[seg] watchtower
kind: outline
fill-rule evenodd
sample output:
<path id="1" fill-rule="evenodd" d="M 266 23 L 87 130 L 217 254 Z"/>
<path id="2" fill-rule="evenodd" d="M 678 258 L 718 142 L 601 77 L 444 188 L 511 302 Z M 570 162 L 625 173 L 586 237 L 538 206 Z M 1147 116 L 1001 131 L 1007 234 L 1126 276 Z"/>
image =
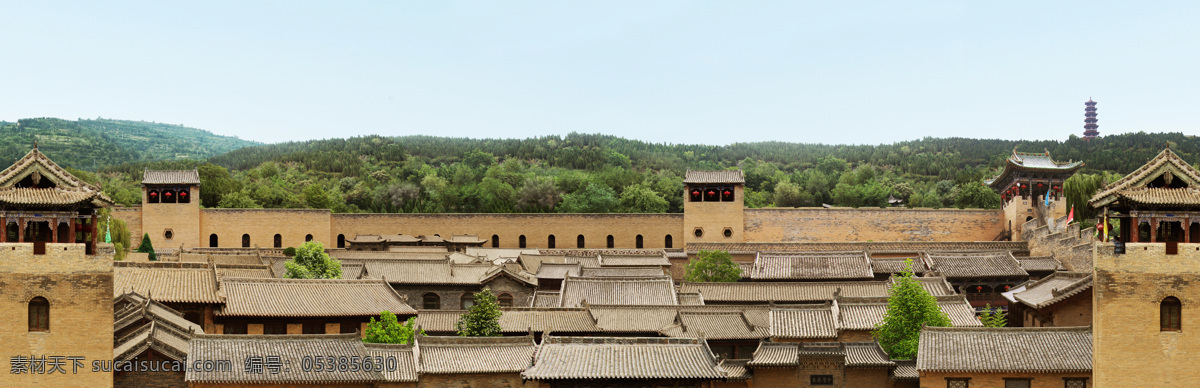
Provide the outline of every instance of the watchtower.
<path id="1" fill-rule="evenodd" d="M 688 170 L 685 176 L 684 183 L 686 187 L 684 202 L 684 234 L 686 243 L 705 242 L 744 242 L 744 178 L 741 170 L 697 171 Z"/>
<path id="2" fill-rule="evenodd" d="M 200 217 L 200 181 L 197 170 L 167 171 L 145 170 L 143 178 L 142 230 L 150 236 L 155 247 L 194 247 L 201 246 L 199 229 Z M 141 236 L 132 236 L 139 241 Z"/>

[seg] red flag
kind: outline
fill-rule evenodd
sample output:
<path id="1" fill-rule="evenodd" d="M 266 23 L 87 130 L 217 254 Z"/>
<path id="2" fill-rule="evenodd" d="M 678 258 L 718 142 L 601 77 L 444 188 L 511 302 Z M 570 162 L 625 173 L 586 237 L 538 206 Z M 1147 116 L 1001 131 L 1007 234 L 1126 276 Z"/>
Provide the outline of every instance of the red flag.
<path id="1" fill-rule="evenodd" d="M 1066 219 L 1067 224 L 1071 223 L 1073 221 L 1074 217 L 1074 208 L 1072 204 L 1067 220 Z"/>

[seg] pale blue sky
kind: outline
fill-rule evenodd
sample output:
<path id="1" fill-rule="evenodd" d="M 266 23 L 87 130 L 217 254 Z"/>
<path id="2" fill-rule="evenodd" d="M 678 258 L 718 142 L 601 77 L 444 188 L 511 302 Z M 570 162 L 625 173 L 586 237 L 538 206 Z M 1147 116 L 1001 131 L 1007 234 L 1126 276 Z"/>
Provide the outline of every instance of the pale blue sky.
<path id="1" fill-rule="evenodd" d="M 1098 102 L 1101 134 L 1136 131 L 1199 133 L 1200 7 L 1194 2 L 1004 1 L 882 2 L 637 1 L 331 2 L 53 2 L 0 0 L 0 120 L 47 116 L 72 119 L 99 117 L 176 123 L 264 142 L 375 134 L 521 138 L 570 132 L 603 133 L 656 142 L 722 144 L 749 141 L 879 144 L 930 136 L 1060 140 L 1082 132 L 1083 102 L 1093 96 Z"/>

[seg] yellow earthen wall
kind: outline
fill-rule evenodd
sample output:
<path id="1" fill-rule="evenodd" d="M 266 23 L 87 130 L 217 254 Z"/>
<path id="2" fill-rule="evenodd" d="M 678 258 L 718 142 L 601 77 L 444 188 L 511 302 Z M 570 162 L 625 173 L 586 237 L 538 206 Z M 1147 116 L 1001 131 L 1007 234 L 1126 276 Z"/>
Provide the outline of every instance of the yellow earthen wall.
<path id="1" fill-rule="evenodd" d="M 744 188 L 740 185 L 734 187 L 734 200 L 730 202 L 691 202 L 685 196 L 684 205 L 683 230 L 684 238 L 688 243 L 699 242 L 733 242 L 756 241 L 752 239 L 748 239 L 745 234 L 744 201 Z M 724 236 L 724 231 L 728 227 L 732 232 L 729 237 Z M 702 236 L 696 237 L 696 231 L 699 227 L 703 231 Z"/>
<path id="2" fill-rule="evenodd" d="M 211 234 L 217 234 L 219 247 L 226 248 L 242 247 L 242 234 L 250 234 L 250 247 L 270 248 L 274 246 L 274 234 L 281 234 L 282 247 L 295 247 L 304 243 L 306 235 L 311 234 L 314 240 L 320 242 L 326 247 L 333 248 L 336 241 L 330 239 L 331 213 L 327 210 L 301 209 L 203 209 L 200 213 L 200 247 L 208 247 Z"/>
<path id="3" fill-rule="evenodd" d="M 113 383 L 112 373 L 92 372 L 92 361 L 113 359 L 113 340 L 111 335 L 113 328 L 113 277 L 111 256 L 85 256 L 83 244 L 47 244 L 46 255 L 32 255 L 32 244 L 9 243 L 0 245 L 0 313 L 0 358 L 5 366 L 0 373 L 0 386 L 89 387 L 111 387 Z M 12 374 L 10 369 L 12 356 L 60 357 L 83 357 L 83 366 L 74 374 L 72 360 L 62 359 L 64 373 L 44 374 Z M 31 333 L 28 329 L 28 302 L 39 295 L 49 301 L 49 331 Z"/>
<path id="4" fill-rule="evenodd" d="M 923 372 L 920 378 L 920 388 L 947 388 L 947 378 L 970 378 L 969 388 L 1005 388 L 1005 378 L 1031 378 L 1031 388 L 1063 388 L 1065 384 L 1064 377 L 1078 377 L 1089 378 L 1087 386 L 1091 388 L 1094 384 L 1089 374 L 1070 373 L 1064 374 L 1039 374 L 1033 373 L 1029 374 L 1015 373 L 945 373 Z M 1131 385 L 1131 387 L 1141 387 L 1162 386 L 1151 384 Z M 1130 371 L 1125 372 L 1131 375 L 1142 375 L 1141 372 L 1130 373 Z M 1099 385 L 1107 388 L 1111 385 Z"/>
<path id="5" fill-rule="evenodd" d="M 672 235 L 674 248 L 682 248 L 681 232 L 683 215 L 677 214 L 333 214 L 331 232 L 328 238 L 336 243 L 339 233 L 349 240 L 360 234 L 380 234 L 439 235 L 448 239 L 452 234 L 472 234 L 488 241 L 483 247 L 491 247 L 491 236 L 498 235 L 500 248 L 518 248 L 519 236 L 526 235 L 527 248 L 548 248 L 548 235 L 554 235 L 557 249 L 576 248 L 577 236 L 581 234 L 585 236 L 585 248 L 594 249 L 607 248 L 607 235 L 614 235 L 614 248 L 635 248 L 636 236 L 641 234 L 645 249 L 664 248 L 665 236 Z"/>
<path id="6" fill-rule="evenodd" d="M 199 201 L 195 200 L 188 203 L 147 203 L 146 190 L 143 190 L 143 197 L 141 209 L 142 217 L 141 232 L 149 234 L 152 244 L 157 248 L 165 248 L 194 247 L 200 244 L 199 224 L 195 221 L 200 219 Z M 140 234 L 131 234 L 131 241 L 136 247 L 144 235 Z M 191 193 L 194 198 L 200 198 L 199 186 L 191 186 Z M 171 230 L 172 238 L 166 239 L 164 234 L 166 230 Z"/>
<path id="7" fill-rule="evenodd" d="M 1095 379 L 1098 386 L 1110 387 L 1157 386 L 1190 386 L 1200 379 L 1200 369 L 1195 366 L 1195 350 L 1200 348 L 1200 287 L 1200 244 L 1179 244 L 1179 255 L 1166 255 L 1164 243 L 1128 243 L 1124 255 L 1112 255 L 1112 244 L 1095 243 L 1095 283 L 1093 291 L 1094 324 L 1093 342 Z M 1182 301 L 1181 331 L 1160 331 L 1160 302 L 1170 295 Z"/>
<path id="8" fill-rule="evenodd" d="M 815 208 L 785 209 L 767 208 L 763 209 L 745 209 L 745 241 L 758 242 L 830 242 L 853 241 L 993 241 L 1006 227 L 1003 212 L 998 210 L 923 209 L 877 208 Z"/>

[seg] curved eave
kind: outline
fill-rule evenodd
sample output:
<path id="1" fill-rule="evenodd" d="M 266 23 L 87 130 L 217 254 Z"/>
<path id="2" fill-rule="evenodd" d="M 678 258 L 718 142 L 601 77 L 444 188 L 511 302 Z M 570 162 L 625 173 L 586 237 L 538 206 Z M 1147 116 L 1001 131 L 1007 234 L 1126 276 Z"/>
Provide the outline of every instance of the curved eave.
<path id="1" fill-rule="evenodd" d="M 1067 165 L 1055 168 L 1029 167 L 1019 164 L 1008 158 L 1004 170 L 997 176 L 992 179 L 984 182 L 995 191 L 1001 190 L 1005 187 L 998 187 L 997 183 L 1007 183 L 1008 178 L 1015 170 L 1022 170 L 1036 172 L 1052 172 L 1064 174 L 1068 176 L 1073 174 L 1086 165 L 1084 162 L 1074 162 Z"/>

